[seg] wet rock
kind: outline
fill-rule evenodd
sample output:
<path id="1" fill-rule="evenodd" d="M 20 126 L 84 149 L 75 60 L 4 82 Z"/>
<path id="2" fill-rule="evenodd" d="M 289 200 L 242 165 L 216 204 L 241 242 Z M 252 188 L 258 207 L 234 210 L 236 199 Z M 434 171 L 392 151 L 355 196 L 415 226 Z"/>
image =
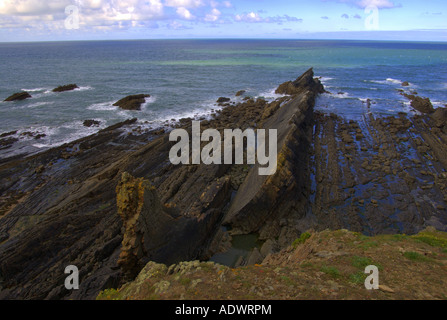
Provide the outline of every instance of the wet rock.
<path id="1" fill-rule="evenodd" d="M 0 133 L 0 138 L 2 138 L 17 134 L 18 131 L 16 130 L 14 131 L 8 132 L 1 134 Z"/>
<path id="2" fill-rule="evenodd" d="M 241 90 L 237 92 L 235 96 L 237 97 L 241 96 L 247 92 L 245 90 Z"/>
<path id="3" fill-rule="evenodd" d="M 33 97 L 27 92 L 18 92 L 20 93 L 16 93 L 5 99 L 4 101 L 19 101 L 27 99 Z"/>
<path id="4" fill-rule="evenodd" d="M 404 94 L 405 97 L 411 101 L 411 106 L 416 110 L 422 113 L 426 113 L 430 114 L 434 112 L 435 111 L 433 106 L 429 98 L 423 98 L 418 96 L 412 95 Z"/>
<path id="5" fill-rule="evenodd" d="M 405 81 L 403 82 L 402 83 L 403 88 L 404 87 L 408 87 L 410 85 L 409 82 Z"/>
<path id="6" fill-rule="evenodd" d="M 218 104 L 222 104 L 228 102 L 232 101 L 231 100 L 230 98 L 223 97 L 219 97 L 221 98 L 218 98 L 217 102 Z"/>
<path id="7" fill-rule="evenodd" d="M 100 121 L 94 120 L 85 120 L 83 123 L 84 126 L 87 127 L 98 127 L 100 125 Z"/>
<path id="8" fill-rule="evenodd" d="M 302 75 L 294 81 L 285 82 L 278 87 L 275 93 L 280 94 L 294 95 L 310 89 L 312 91 L 319 93 L 324 93 L 325 91 L 323 86 L 319 79 L 314 79 L 314 75 L 313 68 L 311 68 Z"/>
<path id="9" fill-rule="evenodd" d="M 20 140 L 16 138 L 6 138 L 4 139 L 0 139 L 0 150 L 4 149 L 8 149 L 8 148 L 12 147 L 12 145 L 16 142 Z"/>
<path id="10" fill-rule="evenodd" d="M 71 91 L 80 88 L 75 84 L 69 84 L 67 85 L 63 85 L 56 88 L 51 91 L 55 92 L 60 92 Z"/>
<path id="11" fill-rule="evenodd" d="M 140 94 L 136 95 L 131 95 L 124 98 L 113 104 L 113 106 L 117 106 L 122 109 L 125 110 L 140 111 L 141 109 L 141 105 L 145 103 L 145 99 L 150 97 L 150 95 L 148 94 Z"/>

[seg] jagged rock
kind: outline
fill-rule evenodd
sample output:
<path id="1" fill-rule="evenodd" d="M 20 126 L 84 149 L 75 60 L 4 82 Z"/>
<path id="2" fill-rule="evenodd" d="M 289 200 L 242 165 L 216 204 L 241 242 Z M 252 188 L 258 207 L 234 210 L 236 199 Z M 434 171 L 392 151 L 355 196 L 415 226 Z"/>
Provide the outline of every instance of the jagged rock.
<path id="1" fill-rule="evenodd" d="M 3 101 L 19 101 L 27 99 L 33 97 L 27 92 L 19 92 L 21 93 L 16 93 L 12 95 Z"/>
<path id="2" fill-rule="evenodd" d="M 3 149 L 7 149 L 11 147 L 15 142 L 19 141 L 19 139 L 10 137 L 11 138 L 0 139 L 0 150 Z"/>
<path id="3" fill-rule="evenodd" d="M 319 79 L 314 79 L 314 75 L 313 68 L 311 68 L 302 75 L 294 81 L 289 81 L 282 84 L 278 87 L 275 93 L 280 94 L 294 95 L 310 89 L 311 90 L 318 93 L 324 93 L 325 91 L 323 86 Z"/>
<path id="4" fill-rule="evenodd" d="M 435 121 L 435 125 L 438 127 L 444 127 L 447 122 L 447 108 L 437 108 L 431 116 L 434 121 Z"/>
<path id="5" fill-rule="evenodd" d="M 84 126 L 87 127 L 99 126 L 100 125 L 100 121 L 92 120 L 85 120 L 83 123 Z"/>
<path id="6" fill-rule="evenodd" d="M 55 92 L 60 92 L 71 91 L 80 88 L 75 84 L 69 84 L 67 85 L 63 85 L 56 88 L 51 91 Z"/>
<path id="7" fill-rule="evenodd" d="M 220 97 L 219 99 L 218 97 L 217 103 L 221 104 L 224 103 L 231 101 L 231 99 L 229 98 L 224 97 Z"/>
<path id="8" fill-rule="evenodd" d="M 215 223 L 221 216 L 220 208 L 224 200 L 229 196 L 228 179 L 218 181 L 204 192 L 199 200 L 202 205 L 201 211 L 194 214 L 180 214 L 176 208 L 169 208 L 161 204 L 155 187 L 148 181 L 141 178 L 135 178 L 127 173 L 123 173 L 121 180 L 116 189 L 118 213 L 123 221 L 124 233 L 121 252 L 119 257 L 118 264 L 128 279 L 133 279 L 148 261 L 162 262 L 170 264 L 193 259 L 209 245 L 210 233 L 214 233 Z"/>
<path id="9" fill-rule="evenodd" d="M 17 134 L 18 130 L 14 130 L 16 131 L 7 132 L 2 134 L 0 134 L 0 138 L 2 138 L 13 135 Z"/>
<path id="10" fill-rule="evenodd" d="M 243 95 L 246 91 L 247 90 L 241 90 L 237 92 L 235 96 L 238 97 Z"/>
<path id="11" fill-rule="evenodd" d="M 434 112 L 435 111 L 433 106 L 429 98 L 423 98 L 418 96 L 406 94 L 402 94 L 411 101 L 411 106 L 416 110 L 422 113 L 426 113 L 430 114 Z"/>
<path id="12" fill-rule="evenodd" d="M 264 129 L 277 129 L 278 139 L 278 157 L 276 174 L 269 176 L 262 176 L 258 175 L 259 164 L 255 165 L 250 171 L 246 179 L 239 189 L 231 204 L 229 211 L 224 220 L 224 224 L 228 224 L 239 233 L 247 234 L 261 231 L 263 227 L 269 227 L 271 221 L 278 221 L 284 214 L 294 214 L 301 217 L 306 213 L 297 208 L 303 209 L 303 203 L 307 201 L 306 191 L 309 172 L 301 164 L 309 162 L 308 153 L 312 136 L 313 105 L 317 94 L 323 90 L 321 83 L 313 78 L 313 72 L 311 68 L 293 84 L 287 85 L 290 94 L 297 94 L 294 98 L 279 109 L 268 119 L 263 124 Z"/>
<path id="13" fill-rule="evenodd" d="M 139 94 L 137 95 L 131 95 L 124 98 L 113 104 L 113 106 L 117 106 L 122 109 L 126 110 L 130 110 L 137 111 L 141 110 L 141 105 L 145 103 L 145 99 L 150 97 L 150 95 L 148 94 Z"/>

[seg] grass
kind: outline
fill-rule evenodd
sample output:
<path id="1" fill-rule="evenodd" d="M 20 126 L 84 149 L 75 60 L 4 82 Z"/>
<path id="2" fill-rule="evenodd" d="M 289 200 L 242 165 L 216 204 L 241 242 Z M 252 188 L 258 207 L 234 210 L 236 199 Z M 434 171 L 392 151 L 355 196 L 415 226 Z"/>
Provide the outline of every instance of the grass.
<path id="1" fill-rule="evenodd" d="M 335 278 L 336 278 L 340 277 L 341 273 L 340 272 L 336 267 L 330 266 L 322 266 L 321 269 L 321 271 Z"/>
<path id="2" fill-rule="evenodd" d="M 301 234 L 300 238 L 296 239 L 292 244 L 292 246 L 295 250 L 297 246 L 301 244 L 304 244 L 308 238 L 309 239 L 311 236 L 311 234 L 307 232 Z"/>
<path id="3" fill-rule="evenodd" d="M 405 257 L 413 261 L 426 262 L 430 260 L 431 259 L 429 259 L 423 255 L 416 252 L 413 252 L 410 251 L 403 253 L 404 257 Z"/>
<path id="4" fill-rule="evenodd" d="M 359 271 L 359 272 L 352 274 L 349 276 L 349 280 L 351 283 L 358 284 L 364 284 L 365 281 L 368 275 L 366 273 Z"/>

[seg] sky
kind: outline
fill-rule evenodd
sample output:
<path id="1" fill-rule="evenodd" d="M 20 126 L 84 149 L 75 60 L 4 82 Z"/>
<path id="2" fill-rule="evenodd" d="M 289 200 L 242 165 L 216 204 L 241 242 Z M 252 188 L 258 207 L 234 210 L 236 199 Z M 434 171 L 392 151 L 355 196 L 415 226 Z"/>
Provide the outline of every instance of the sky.
<path id="1" fill-rule="evenodd" d="M 447 41 L 447 0 L 272 0 L 126 0 L 122 1 L 112 0 L 0 0 L 0 42 L 35 41 L 142 39 L 224 38 L 324 39 L 389 40 L 424 41 Z"/>

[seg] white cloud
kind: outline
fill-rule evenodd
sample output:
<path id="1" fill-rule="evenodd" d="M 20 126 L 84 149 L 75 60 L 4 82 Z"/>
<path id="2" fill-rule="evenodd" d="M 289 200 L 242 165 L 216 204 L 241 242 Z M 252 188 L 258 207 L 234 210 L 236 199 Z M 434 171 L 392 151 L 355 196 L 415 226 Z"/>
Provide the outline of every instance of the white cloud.
<path id="1" fill-rule="evenodd" d="M 195 18 L 188 9 L 187 9 L 183 7 L 179 7 L 178 9 L 177 7 L 176 13 L 182 18 L 188 20 L 194 19 Z"/>
<path id="2" fill-rule="evenodd" d="M 299 19 L 295 17 L 292 17 L 286 14 L 287 15 L 279 16 L 262 17 L 257 13 L 253 12 L 249 12 L 251 13 L 238 14 L 234 16 L 234 20 L 238 22 L 259 23 L 273 23 L 282 24 L 286 22 L 296 22 L 300 23 L 303 22 L 303 19 Z"/>
<path id="3" fill-rule="evenodd" d="M 247 22 L 262 22 L 263 20 L 259 15 L 259 14 L 254 12 L 250 12 L 250 13 L 238 15 L 235 15 L 235 19 L 236 21 Z"/>
<path id="4" fill-rule="evenodd" d="M 370 6 L 376 7 L 379 9 L 387 9 L 391 8 L 400 7 L 400 5 L 396 5 L 393 1 L 394 0 L 321 0 L 324 1 L 336 1 L 340 3 L 344 3 L 348 4 L 364 9 Z"/>
<path id="5" fill-rule="evenodd" d="M 221 14 L 222 13 L 218 10 L 219 9 L 213 8 L 211 12 L 205 16 L 204 20 L 208 22 L 214 22 L 218 20 Z"/>
<path id="6" fill-rule="evenodd" d="M 174 7 L 193 8 L 197 8 L 203 6 L 204 6 L 204 4 L 202 0 L 165 0 L 165 6 L 170 7 Z"/>

